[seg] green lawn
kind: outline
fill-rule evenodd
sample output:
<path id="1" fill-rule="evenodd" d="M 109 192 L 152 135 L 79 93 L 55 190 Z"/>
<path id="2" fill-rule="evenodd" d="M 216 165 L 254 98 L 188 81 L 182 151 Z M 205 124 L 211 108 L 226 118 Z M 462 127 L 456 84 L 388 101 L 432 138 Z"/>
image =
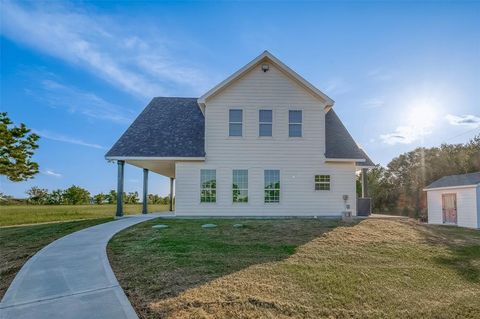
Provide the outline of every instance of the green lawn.
<path id="1" fill-rule="evenodd" d="M 115 216 L 116 205 L 19 205 L 11 206 L 0 206 L 0 226 L 4 226 L 30 224 L 65 221 L 101 218 L 109 218 Z M 140 213 L 142 208 L 141 204 L 135 205 L 124 205 L 125 214 L 136 214 Z M 149 205 L 149 211 L 168 211 L 168 205 Z"/>
<path id="2" fill-rule="evenodd" d="M 451 227 L 422 225 L 410 220 L 371 219 L 347 226 L 333 220 L 190 220 L 159 219 L 134 226 L 114 236 L 108 247 L 109 257 L 117 277 L 141 318 L 372 318 L 478 318 L 480 311 L 480 231 Z M 169 224 L 170 228 L 156 231 L 150 227 L 157 223 Z M 202 229 L 200 225 L 207 222 L 219 224 L 216 229 Z M 246 224 L 245 228 L 236 229 L 231 226 L 238 222 Z"/>
<path id="3" fill-rule="evenodd" d="M 102 223 L 113 220 L 113 218 L 99 218 L 88 220 L 37 225 L 2 228 L 0 230 L 0 300 L 11 282 L 24 263 L 39 250 L 53 241 L 75 231 Z"/>

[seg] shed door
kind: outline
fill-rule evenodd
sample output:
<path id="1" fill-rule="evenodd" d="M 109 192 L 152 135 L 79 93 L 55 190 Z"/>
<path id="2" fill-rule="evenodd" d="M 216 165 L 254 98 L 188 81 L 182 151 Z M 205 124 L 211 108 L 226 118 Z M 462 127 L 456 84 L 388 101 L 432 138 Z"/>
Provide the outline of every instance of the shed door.
<path id="1" fill-rule="evenodd" d="M 443 223 L 456 224 L 457 222 L 457 211 L 456 198 L 456 194 L 443 194 L 442 197 L 442 203 L 443 219 Z"/>

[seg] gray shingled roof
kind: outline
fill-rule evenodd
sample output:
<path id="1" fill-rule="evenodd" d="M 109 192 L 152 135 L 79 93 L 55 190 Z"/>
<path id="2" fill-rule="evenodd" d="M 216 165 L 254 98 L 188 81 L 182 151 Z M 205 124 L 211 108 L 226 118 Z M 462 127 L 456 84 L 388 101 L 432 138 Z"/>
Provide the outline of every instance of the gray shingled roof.
<path id="1" fill-rule="evenodd" d="M 154 98 L 114 145 L 107 153 L 105 157 L 205 157 L 204 144 L 204 117 L 197 103 L 197 98 L 161 97 Z"/>
<path id="2" fill-rule="evenodd" d="M 204 117 L 197 103 L 197 98 L 160 97 L 155 97 L 114 145 L 106 154 L 107 158 L 114 157 L 205 157 L 204 142 Z M 326 148 L 325 157 L 336 159 L 365 159 L 367 162 L 357 162 L 357 166 L 374 166 L 374 164 L 365 152 L 358 146 L 332 108 L 326 115 Z"/>
<path id="3" fill-rule="evenodd" d="M 480 172 L 474 172 L 476 173 L 471 173 L 459 175 L 455 175 L 445 176 L 435 181 L 426 187 L 425 189 L 430 189 L 444 187 L 449 187 L 469 185 L 475 185 L 480 184 Z"/>
<path id="4" fill-rule="evenodd" d="M 332 108 L 326 113 L 325 120 L 326 146 L 325 157 L 335 159 L 365 159 L 365 162 L 357 162 L 357 166 L 373 166 L 375 165 L 365 152 L 359 147 Z"/>

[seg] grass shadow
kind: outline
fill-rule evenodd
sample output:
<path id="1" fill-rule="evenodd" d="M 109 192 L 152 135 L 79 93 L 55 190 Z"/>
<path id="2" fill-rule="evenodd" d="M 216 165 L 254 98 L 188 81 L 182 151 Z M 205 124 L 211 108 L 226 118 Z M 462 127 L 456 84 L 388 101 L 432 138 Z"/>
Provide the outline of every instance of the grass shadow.
<path id="1" fill-rule="evenodd" d="M 429 244 L 440 245 L 447 249 L 447 253 L 443 256 L 435 257 L 434 261 L 440 265 L 448 267 L 452 269 L 467 281 L 474 283 L 480 283 L 480 231 L 476 230 L 452 226 L 434 225 L 426 225 L 421 232 Z"/>
<path id="2" fill-rule="evenodd" d="M 109 258 L 116 275 L 140 316 L 145 317 L 152 316 L 148 306 L 150 302 L 177 296 L 187 289 L 199 286 L 223 276 L 236 272 L 254 265 L 280 261 L 295 253 L 296 248 L 340 226 L 355 225 L 355 223 L 345 224 L 339 220 L 329 219 L 158 219 L 129 228 L 116 235 L 110 242 L 108 248 Z M 161 230 L 151 229 L 154 224 L 167 224 L 169 228 Z M 202 229 L 201 224 L 213 223 L 219 226 L 211 229 Z M 234 228 L 233 224 L 244 224 L 242 228 Z"/>

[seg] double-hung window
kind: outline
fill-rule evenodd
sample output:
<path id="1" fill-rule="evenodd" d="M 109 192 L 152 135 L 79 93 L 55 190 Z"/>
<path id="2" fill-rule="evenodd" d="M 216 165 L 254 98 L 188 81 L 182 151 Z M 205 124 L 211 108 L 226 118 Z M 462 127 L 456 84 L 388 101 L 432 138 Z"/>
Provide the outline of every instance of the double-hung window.
<path id="1" fill-rule="evenodd" d="M 245 170 L 242 169 L 238 170 L 233 170 L 232 191 L 233 203 L 247 203 L 248 201 L 248 170 Z"/>
<path id="2" fill-rule="evenodd" d="M 264 170 L 264 203 L 280 203 L 280 170 Z"/>
<path id="3" fill-rule="evenodd" d="M 302 137 L 302 111 L 300 110 L 289 110 L 289 137 Z"/>
<path id="4" fill-rule="evenodd" d="M 229 136 L 237 137 L 241 137 L 243 132 L 243 110 L 241 109 L 230 109 L 229 112 Z"/>
<path id="5" fill-rule="evenodd" d="M 272 135 L 272 122 L 273 118 L 272 114 L 272 110 L 259 110 L 259 136 L 262 137 L 271 137 Z"/>
<path id="6" fill-rule="evenodd" d="M 212 169 L 202 169 L 200 172 L 200 203 L 216 203 L 216 170 Z"/>
<path id="7" fill-rule="evenodd" d="M 330 190 L 330 175 L 315 175 L 315 190 Z"/>

